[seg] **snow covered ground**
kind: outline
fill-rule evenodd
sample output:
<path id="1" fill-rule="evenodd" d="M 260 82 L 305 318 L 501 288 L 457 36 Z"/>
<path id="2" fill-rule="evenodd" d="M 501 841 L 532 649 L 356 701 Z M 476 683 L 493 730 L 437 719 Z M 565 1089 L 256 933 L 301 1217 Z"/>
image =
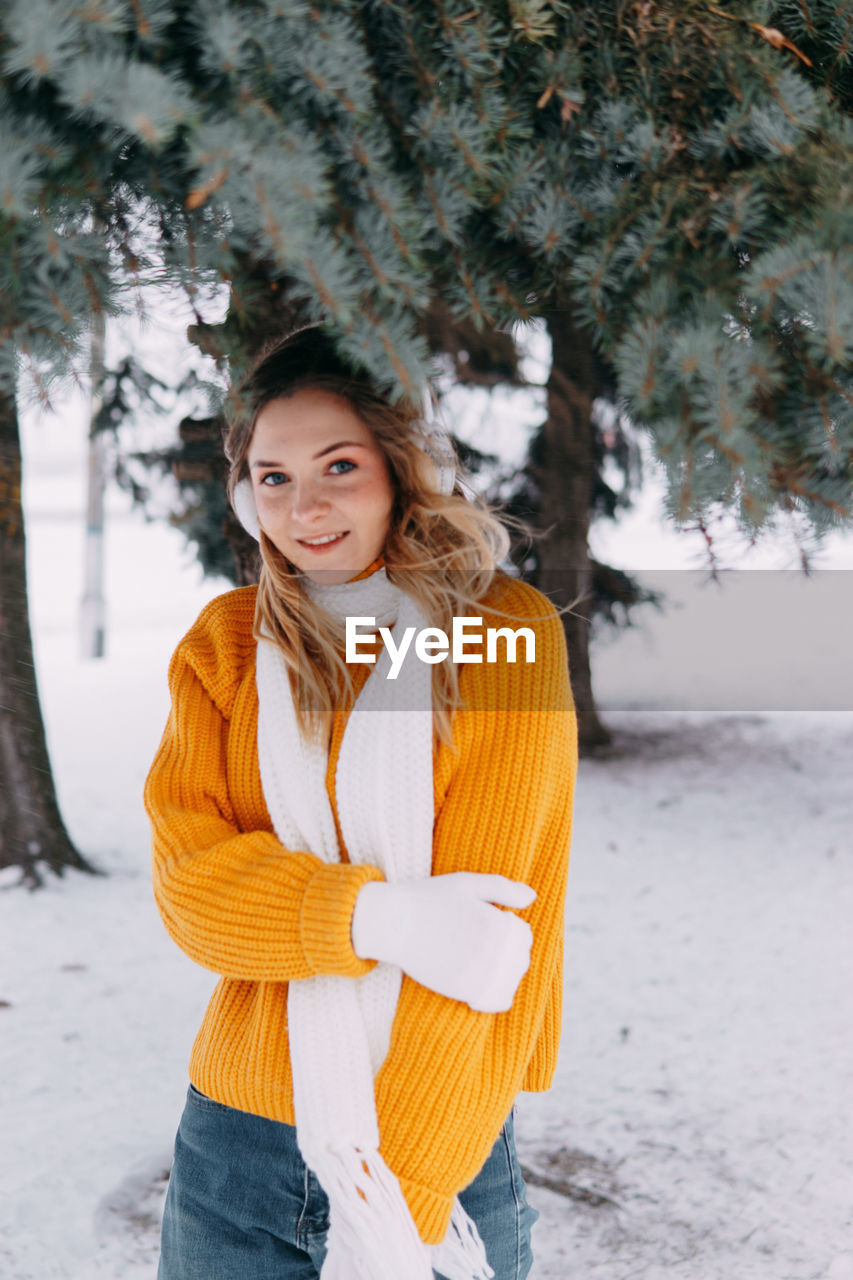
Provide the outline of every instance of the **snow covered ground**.
<path id="1" fill-rule="evenodd" d="M 850 711 L 717 712 L 642 710 L 608 712 L 616 736 L 609 754 L 581 764 L 568 903 L 564 1035 L 556 1084 L 548 1094 L 520 1098 L 519 1143 L 540 1218 L 535 1237 L 535 1280 L 853 1280 L 853 1027 L 850 1014 L 853 985 L 853 715 Z M 113 493 L 108 538 L 108 658 L 95 663 L 77 659 L 75 630 L 82 561 L 82 482 L 69 454 L 32 444 L 27 480 L 33 606 L 39 675 L 62 805 L 76 843 L 107 875 L 68 877 L 33 895 L 12 887 L 13 876 L 0 872 L 0 1275 L 6 1280 L 154 1280 L 159 1222 L 174 1133 L 183 1102 L 190 1046 L 215 977 L 190 962 L 168 939 L 152 902 L 141 786 L 167 712 L 165 670 L 171 648 L 219 584 L 202 582 L 173 530 L 146 525 Z M 625 694 L 617 643 L 600 666 L 604 705 Z"/>

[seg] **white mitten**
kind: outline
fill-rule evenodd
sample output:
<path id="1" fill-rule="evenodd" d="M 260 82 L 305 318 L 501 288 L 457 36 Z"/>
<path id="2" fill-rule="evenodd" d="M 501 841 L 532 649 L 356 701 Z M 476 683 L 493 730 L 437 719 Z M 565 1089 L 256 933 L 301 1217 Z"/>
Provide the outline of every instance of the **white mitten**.
<path id="1" fill-rule="evenodd" d="M 358 894 L 352 922 L 352 944 L 357 956 L 396 964 L 412 979 L 441 995 L 467 1003 L 474 1010 L 495 1014 L 510 1009 L 517 987 L 528 968 L 533 935 L 529 925 L 510 912 L 499 910 L 495 904 L 517 909 L 527 908 L 537 896 L 529 886 L 496 874 L 457 872 L 404 883 L 368 882 Z"/>

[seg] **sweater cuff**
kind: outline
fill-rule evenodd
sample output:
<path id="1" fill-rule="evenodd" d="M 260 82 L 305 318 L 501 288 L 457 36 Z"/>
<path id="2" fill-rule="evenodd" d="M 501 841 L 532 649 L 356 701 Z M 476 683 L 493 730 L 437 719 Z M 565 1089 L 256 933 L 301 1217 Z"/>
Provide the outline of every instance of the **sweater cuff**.
<path id="1" fill-rule="evenodd" d="M 300 916 L 300 937 L 305 960 L 313 973 L 351 977 L 359 977 L 371 971 L 377 962 L 373 960 L 362 960 L 353 950 L 351 935 L 352 919 L 358 894 L 367 882 L 385 879 L 382 872 L 372 865 L 335 863 L 322 865 L 307 883 L 302 902 Z"/>
<path id="2" fill-rule="evenodd" d="M 399 1182 L 413 1219 L 423 1242 L 428 1245 L 437 1245 L 445 1239 L 450 1222 L 454 1197 L 441 1194 L 401 1177 Z"/>

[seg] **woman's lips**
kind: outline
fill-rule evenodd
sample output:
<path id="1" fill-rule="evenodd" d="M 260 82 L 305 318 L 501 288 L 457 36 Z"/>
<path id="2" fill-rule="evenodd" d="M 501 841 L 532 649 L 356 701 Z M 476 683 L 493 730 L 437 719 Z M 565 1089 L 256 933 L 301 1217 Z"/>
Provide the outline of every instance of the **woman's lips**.
<path id="1" fill-rule="evenodd" d="M 338 546 L 348 534 L 347 530 L 330 541 L 319 543 L 310 543 L 302 540 L 298 540 L 300 545 L 313 552 L 320 553 L 328 551 Z"/>

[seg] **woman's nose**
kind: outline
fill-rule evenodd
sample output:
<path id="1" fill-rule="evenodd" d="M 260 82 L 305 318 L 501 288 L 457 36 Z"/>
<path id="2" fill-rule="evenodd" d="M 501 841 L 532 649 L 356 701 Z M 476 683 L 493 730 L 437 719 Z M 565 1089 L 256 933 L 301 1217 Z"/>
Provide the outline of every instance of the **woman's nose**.
<path id="1" fill-rule="evenodd" d="M 297 481 L 295 483 L 295 488 L 292 512 L 294 517 L 302 521 L 308 521 L 324 514 L 328 509 L 329 503 L 323 496 L 316 483 L 310 480 L 304 481 Z"/>

